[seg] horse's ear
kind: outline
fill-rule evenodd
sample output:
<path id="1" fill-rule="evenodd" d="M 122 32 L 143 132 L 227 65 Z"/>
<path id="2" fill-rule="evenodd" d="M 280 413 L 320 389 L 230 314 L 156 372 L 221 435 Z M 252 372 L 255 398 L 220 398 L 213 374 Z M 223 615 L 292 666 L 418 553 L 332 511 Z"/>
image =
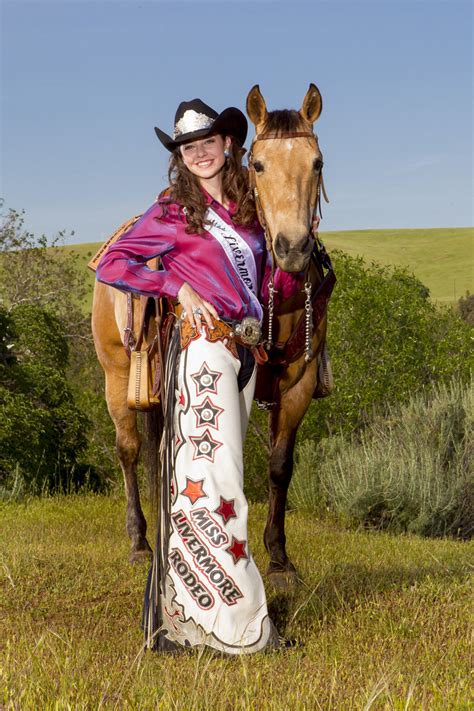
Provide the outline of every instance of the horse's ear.
<path id="1" fill-rule="evenodd" d="M 311 83 L 303 101 L 303 105 L 300 111 L 301 116 L 308 122 L 312 124 L 319 118 L 322 110 L 322 98 L 318 88 L 315 84 Z"/>
<path id="2" fill-rule="evenodd" d="M 267 112 L 266 105 L 258 84 L 253 86 L 248 95 L 246 105 L 247 112 L 253 124 L 257 127 L 264 123 L 267 117 Z"/>

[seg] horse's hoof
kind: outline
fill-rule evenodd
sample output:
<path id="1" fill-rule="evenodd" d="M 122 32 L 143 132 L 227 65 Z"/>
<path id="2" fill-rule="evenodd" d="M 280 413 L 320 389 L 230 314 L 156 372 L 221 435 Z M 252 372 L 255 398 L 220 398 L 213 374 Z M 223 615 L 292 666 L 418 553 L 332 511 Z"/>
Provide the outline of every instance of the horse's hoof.
<path id="1" fill-rule="evenodd" d="M 133 564 L 143 562 L 149 562 L 153 559 L 153 554 L 150 548 L 146 549 L 132 550 L 129 557 L 129 563 Z"/>
<path id="2" fill-rule="evenodd" d="M 267 570 L 267 578 L 274 588 L 283 592 L 288 592 L 294 589 L 297 585 L 299 581 L 296 570 Z"/>

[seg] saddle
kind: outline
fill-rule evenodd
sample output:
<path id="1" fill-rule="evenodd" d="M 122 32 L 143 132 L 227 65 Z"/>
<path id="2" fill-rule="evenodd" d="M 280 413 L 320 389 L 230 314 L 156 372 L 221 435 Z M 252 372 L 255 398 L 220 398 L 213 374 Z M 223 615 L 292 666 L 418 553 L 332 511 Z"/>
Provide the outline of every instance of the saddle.
<path id="1" fill-rule="evenodd" d="M 163 399 L 163 387 L 161 374 L 163 359 L 172 321 L 168 312 L 167 300 L 163 298 L 139 297 L 140 302 L 139 307 L 140 319 L 138 332 L 135 336 L 133 320 L 133 295 L 129 293 L 127 297 L 127 313 L 129 314 L 125 331 L 125 340 L 124 347 L 130 359 L 130 365 L 127 402 L 129 408 L 142 411 L 148 411 L 159 407 Z"/>
<path id="2" fill-rule="evenodd" d="M 161 365 L 172 322 L 172 308 L 166 298 L 153 298 L 127 293 L 127 323 L 124 334 L 124 347 L 130 359 L 130 369 L 127 402 L 129 409 L 148 411 L 159 407 L 162 399 Z M 102 257 L 110 246 L 114 243 L 140 219 L 141 213 L 126 221 L 106 240 L 88 263 L 88 267 L 95 272 Z M 159 269 L 159 259 L 152 259 L 147 265 L 152 268 Z"/>

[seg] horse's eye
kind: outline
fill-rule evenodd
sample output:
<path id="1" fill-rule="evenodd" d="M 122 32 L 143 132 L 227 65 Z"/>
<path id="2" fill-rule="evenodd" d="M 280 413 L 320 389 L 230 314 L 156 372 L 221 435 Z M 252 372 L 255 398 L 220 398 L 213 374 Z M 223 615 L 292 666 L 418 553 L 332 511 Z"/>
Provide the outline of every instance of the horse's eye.
<path id="1" fill-rule="evenodd" d="M 323 161 L 320 159 L 315 159 L 313 165 L 315 173 L 316 172 L 320 172 L 323 166 Z"/>
<path id="2" fill-rule="evenodd" d="M 264 168 L 263 164 L 259 161 L 254 161 L 253 164 L 253 166 L 256 172 L 259 173 L 263 172 Z"/>

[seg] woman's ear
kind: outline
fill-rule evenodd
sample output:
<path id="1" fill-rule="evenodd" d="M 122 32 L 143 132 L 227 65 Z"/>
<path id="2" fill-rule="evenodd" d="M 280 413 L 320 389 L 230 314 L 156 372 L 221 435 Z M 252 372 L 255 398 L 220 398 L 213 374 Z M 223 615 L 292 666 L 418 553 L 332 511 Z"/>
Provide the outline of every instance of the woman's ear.
<path id="1" fill-rule="evenodd" d="M 226 136 L 224 140 L 224 150 L 230 150 L 232 143 L 232 139 L 230 136 Z"/>

